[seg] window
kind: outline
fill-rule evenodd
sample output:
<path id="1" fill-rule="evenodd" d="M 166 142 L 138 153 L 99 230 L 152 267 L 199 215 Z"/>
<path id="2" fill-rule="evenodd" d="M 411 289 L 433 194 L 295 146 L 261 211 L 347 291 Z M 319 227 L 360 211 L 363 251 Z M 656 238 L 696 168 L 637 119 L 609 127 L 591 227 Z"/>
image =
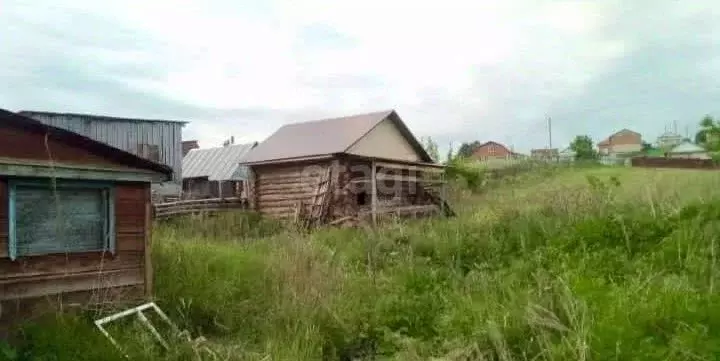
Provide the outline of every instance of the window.
<path id="1" fill-rule="evenodd" d="M 48 254 L 105 251 L 114 252 L 115 243 L 114 230 L 114 193 L 111 185 L 92 182 L 58 181 L 54 184 L 49 180 L 35 180 L 31 181 L 10 181 L 9 208 L 9 251 L 11 258 Z"/>
<path id="2" fill-rule="evenodd" d="M 368 192 L 362 191 L 357 193 L 356 194 L 356 204 L 359 206 L 364 206 L 369 204 L 370 203 L 368 199 L 369 197 L 367 193 Z"/>
<path id="3" fill-rule="evenodd" d="M 155 162 L 160 162 L 160 153 L 159 146 L 157 145 L 146 144 L 140 143 L 142 144 L 138 144 L 137 154 L 142 157 Z"/>
<path id="4" fill-rule="evenodd" d="M 489 150 L 490 156 L 496 156 L 497 154 L 497 150 L 495 145 L 490 145 L 490 149 Z"/>

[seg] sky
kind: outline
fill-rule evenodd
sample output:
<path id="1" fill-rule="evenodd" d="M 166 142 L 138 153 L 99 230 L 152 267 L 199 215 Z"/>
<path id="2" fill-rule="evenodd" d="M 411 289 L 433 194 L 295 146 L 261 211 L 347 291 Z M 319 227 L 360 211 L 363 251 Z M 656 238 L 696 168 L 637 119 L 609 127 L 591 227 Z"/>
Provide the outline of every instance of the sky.
<path id="1" fill-rule="evenodd" d="M 548 117 L 551 121 L 552 146 L 565 147 L 575 135 L 587 134 L 597 142 L 623 127 L 638 131 L 649 143 L 668 128 L 692 135 L 704 114 L 720 115 L 720 8 L 710 0 L 678 1 L 674 0 L 592 1 L 472 0 L 414 1 L 406 0 L 324 1 L 316 0 L 161 0 L 53 1 L 0 0 L 0 53 L 0 107 L 13 111 L 30 110 L 87 113 L 113 116 L 189 120 L 182 138 L 198 140 L 201 147 L 219 146 L 232 135 L 237 143 L 263 140 L 283 124 L 394 108 L 416 136 L 432 136 L 442 151 L 468 141 L 498 141 L 521 152 L 550 145 Z"/>

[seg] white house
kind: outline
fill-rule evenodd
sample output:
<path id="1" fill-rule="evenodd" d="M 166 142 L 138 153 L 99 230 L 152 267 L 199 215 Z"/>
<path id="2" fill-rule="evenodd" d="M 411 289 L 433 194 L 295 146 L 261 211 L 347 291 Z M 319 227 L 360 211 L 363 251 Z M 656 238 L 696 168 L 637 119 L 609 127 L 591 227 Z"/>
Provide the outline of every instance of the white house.
<path id="1" fill-rule="evenodd" d="M 674 147 L 668 152 L 668 156 L 671 158 L 701 159 L 712 159 L 708 153 L 705 149 L 701 147 L 696 144 L 686 141 Z"/>

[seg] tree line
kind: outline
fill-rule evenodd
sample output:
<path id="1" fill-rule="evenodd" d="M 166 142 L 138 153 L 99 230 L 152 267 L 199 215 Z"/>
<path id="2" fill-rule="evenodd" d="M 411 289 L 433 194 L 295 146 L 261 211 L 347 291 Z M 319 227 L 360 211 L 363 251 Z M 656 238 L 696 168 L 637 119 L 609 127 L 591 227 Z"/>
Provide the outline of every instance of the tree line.
<path id="1" fill-rule="evenodd" d="M 709 115 L 705 115 L 699 123 L 700 127 L 699 131 L 695 135 L 694 142 L 710 152 L 720 152 L 720 119 L 716 119 Z M 588 135 L 578 135 L 573 138 L 569 145 L 569 149 L 575 152 L 575 158 L 578 160 L 591 160 L 598 159 L 599 155 L 592 138 Z M 483 143 L 478 140 L 468 142 L 463 142 L 455 151 L 451 144 L 445 159 L 447 161 L 458 158 L 470 158 L 473 154 Z M 421 142 L 423 146 L 428 153 L 436 162 L 440 161 L 438 146 L 436 142 L 430 137 L 422 137 Z M 647 151 L 653 148 L 652 144 L 647 142 L 643 142 L 642 147 L 642 151 Z M 685 139 L 687 142 L 691 139 Z"/>

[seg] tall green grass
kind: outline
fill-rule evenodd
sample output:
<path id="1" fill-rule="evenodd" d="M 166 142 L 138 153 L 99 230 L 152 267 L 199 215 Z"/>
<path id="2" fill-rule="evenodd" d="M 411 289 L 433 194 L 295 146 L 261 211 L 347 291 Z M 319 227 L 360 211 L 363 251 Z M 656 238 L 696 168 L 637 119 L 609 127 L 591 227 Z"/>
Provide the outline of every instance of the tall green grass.
<path id="1" fill-rule="evenodd" d="M 333 229 L 302 235 L 269 226 L 232 226 L 238 222 L 223 218 L 193 226 L 192 219 L 181 225 L 157 225 L 154 239 L 155 285 L 159 304 L 181 327 L 210 340 L 203 355 L 179 340 L 172 353 L 161 355 L 138 341 L 137 359 L 308 360 L 598 360 L 715 359 L 720 352 L 720 305 L 717 236 L 720 232 L 720 176 L 712 172 L 625 169 L 615 168 L 557 172 L 539 177 L 531 177 L 473 196 L 465 195 L 461 213 L 456 219 L 398 222 L 379 229 Z M 113 354 L 82 318 L 52 317 L 45 325 L 26 328 L 15 348 L 18 360 L 84 360 L 115 359 Z M 205 229 L 205 233 L 191 231 L 195 226 Z M 82 336 L 66 337 L 67 331 Z"/>

